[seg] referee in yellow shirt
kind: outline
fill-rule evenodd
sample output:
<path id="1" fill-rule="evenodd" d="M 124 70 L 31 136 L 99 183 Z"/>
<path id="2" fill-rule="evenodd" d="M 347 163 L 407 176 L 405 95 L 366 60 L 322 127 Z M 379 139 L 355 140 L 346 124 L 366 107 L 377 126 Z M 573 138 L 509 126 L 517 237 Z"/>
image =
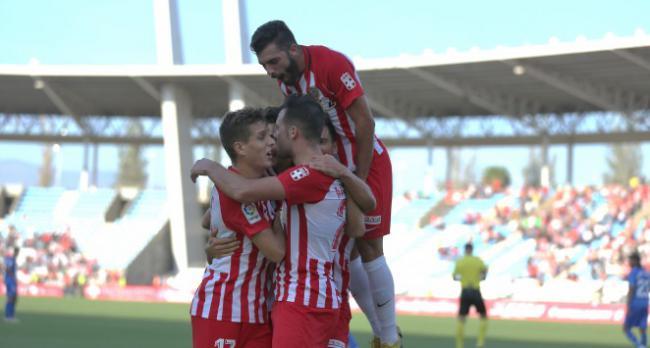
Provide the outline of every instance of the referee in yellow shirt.
<path id="1" fill-rule="evenodd" d="M 487 274 L 487 267 L 481 259 L 472 255 L 473 251 L 473 246 L 470 242 L 465 245 L 465 256 L 461 258 L 456 262 L 453 274 L 453 278 L 461 282 L 462 289 L 460 299 L 460 304 L 457 329 L 456 334 L 456 348 L 463 348 L 464 344 L 464 328 L 467 315 L 471 306 L 475 307 L 481 318 L 477 340 L 477 347 L 480 348 L 484 347 L 487 328 L 487 311 L 480 290 L 480 281 L 485 279 Z"/>

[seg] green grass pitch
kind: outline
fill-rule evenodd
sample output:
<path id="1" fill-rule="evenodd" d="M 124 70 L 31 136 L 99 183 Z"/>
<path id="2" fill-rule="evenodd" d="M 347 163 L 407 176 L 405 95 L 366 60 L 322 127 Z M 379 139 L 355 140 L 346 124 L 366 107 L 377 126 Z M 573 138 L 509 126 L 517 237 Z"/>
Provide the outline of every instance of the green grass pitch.
<path id="1" fill-rule="evenodd" d="M 123 302 L 106 302 L 78 299 L 20 298 L 16 313 L 21 322 L 14 324 L 0 321 L 0 348 L 27 348 L 46 347 L 50 348 L 105 347 L 191 347 L 191 335 L 187 304 L 170 304 Z M 629 347 L 618 325 L 592 325 L 493 320 L 489 323 L 487 347 L 500 348 L 522 347 L 529 348 L 582 348 Z M 404 347 L 409 348 L 453 347 L 455 327 L 455 320 L 451 318 L 436 318 L 412 316 L 399 316 L 398 321 L 404 334 Z M 362 315 L 355 315 L 350 328 L 362 347 L 368 347 L 370 329 Z M 474 347 L 478 320 L 471 317 L 466 328 L 466 347 Z M 4 298 L 0 296 L 0 301 L 4 306 Z"/>

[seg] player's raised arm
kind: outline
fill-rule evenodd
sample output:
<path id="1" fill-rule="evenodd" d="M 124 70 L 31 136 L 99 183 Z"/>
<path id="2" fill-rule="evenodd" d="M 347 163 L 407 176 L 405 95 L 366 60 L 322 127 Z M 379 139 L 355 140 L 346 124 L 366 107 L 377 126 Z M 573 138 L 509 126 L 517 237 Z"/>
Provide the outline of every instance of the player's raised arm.
<path id="1" fill-rule="evenodd" d="M 375 209 L 376 205 L 376 200 L 369 186 L 331 155 L 315 156 L 310 162 L 310 167 L 319 170 L 332 177 L 340 179 L 343 184 L 344 185 L 349 198 L 352 198 L 362 212 L 367 213 Z"/>
<path id="2" fill-rule="evenodd" d="M 264 200 L 283 200 L 285 197 L 285 192 L 283 187 L 276 177 L 267 177 L 256 179 L 249 179 L 228 170 L 220 164 L 205 158 L 196 162 L 191 170 L 191 178 L 194 183 L 197 177 L 202 175 L 208 176 L 213 183 L 228 196 L 237 201 L 244 203 L 249 203 Z"/>

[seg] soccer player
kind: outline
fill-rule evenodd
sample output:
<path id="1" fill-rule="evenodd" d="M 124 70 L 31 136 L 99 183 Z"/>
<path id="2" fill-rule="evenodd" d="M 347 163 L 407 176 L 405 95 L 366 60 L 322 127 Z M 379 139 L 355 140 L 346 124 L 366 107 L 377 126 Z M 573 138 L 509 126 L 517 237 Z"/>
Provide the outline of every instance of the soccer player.
<path id="1" fill-rule="evenodd" d="M 251 47 L 269 76 L 277 80 L 283 95 L 311 95 L 318 100 L 333 123 L 339 136 L 337 143 L 339 159 L 372 187 L 377 203 L 376 209 L 365 216 L 366 232 L 363 238 L 357 241 L 357 248 L 361 256 L 371 292 L 366 296 L 371 296 L 375 305 L 380 328 L 378 343 L 386 347 L 399 347 L 400 343 L 395 320 L 394 281 L 383 254 L 383 237 L 390 232 L 392 189 L 392 174 L 391 163 L 386 148 L 374 133 L 374 121 L 360 82 L 353 65 L 344 55 L 323 46 L 306 46 L 298 45 L 293 34 L 284 22 L 276 20 L 264 24 L 257 29 L 251 38 Z M 352 278 L 356 277 L 352 266 Z"/>
<path id="2" fill-rule="evenodd" d="M 343 348 L 356 346 L 354 339 L 349 330 L 349 325 L 351 318 L 348 290 L 350 282 L 350 260 L 354 249 L 355 237 L 362 237 L 360 231 L 364 231 L 363 221 L 363 217 L 362 213 L 355 204 L 350 204 L 354 200 L 348 200 L 348 214 L 345 227 L 346 232 L 342 237 L 338 250 L 335 257 L 334 270 L 334 275 L 337 286 L 340 290 L 341 300 L 340 316 L 331 339 L 329 341 L 328 348 Z M 342 164 L 335 158 L 337 151 L 336 141 L 337 137 L 333 124 L 326 119 L 326 125 L 321 137 L 321 150 L 326 155 L 311 159 L 310 167 L 320 170 L 333 177 L 340 177 L 350 170 Z M 369 210 L 375 209 L 370 207 Z"/>
<path id="3" fill-rule="evenodd" d="M 289 97 L 285 103 L 278 118 L 276 132 L 278 158 L 290 157 L 295 165 L 276 176 L 252 180 L 232 173 L 213 161 L 203 159 L 196 162 L 191 172 L 193 181 L 199 175 L 206 175 L 229 196 L 241 202 L 246 202 L 264 199 L 284 201 L 281 211 L 281 223 L 286 233 L 286 257 L 276 266 L 276 301 L 272 310 L 273 330 L 273 347 L 327 347 L 339 315 L 340 300 L 333 276 L 334 257 L 341 239 L 346 213 L 346 197 L 341 181 L 350 180 L 342 177 L 340 181 L 307 166 L 311 158 L 322 154 L 319 145 L 325 117 L 318 103 L 309 97 Z"/>
<path id="4" fill-rule="evenodd" d="M 650 287 L 650 274 L 642 267 L 640 256 L 636 251 L 629 256 L 629 261 L 631 269 L 627 279 L 629 283 L 629 288 L 627 298 L 626 314 L 624 321 L 623 330 L 627 338 L 637 347 L 647 347 L 647 335 L 646 331 L 647 327 L 648 307 L 648 303 Z M 632 331 L 633 326 L 639 328 L 640 334 L 638 339 Z"/>
<path id="5" fill-rule="evenodd" d="M 212 189 L 210 209 L 203 222 L 208 224 L 214 237 L 235 237 L 239 245 L 230 257 L 208 258 L 209 263 L 191 305 L 193 348 L 222 347 L 246 347 L 263 348 L 270 347 L 272 338 L 266 304 L 267 265 L 269 261 L 278 262 L 284 258 L 285 252 L 284 235 L 281 230 L 272 231 L 272 225 L 275 211 L 272 202 L 264 201 L 241 203 L 233 200 L 216 187 Z M 271 151 L 274 141 L 267 131 L 266 123 L 260 110 L 243 109 L 238 111 L 227 113 L 220 127 L 221 141 L 233 164 L 229 170 L 249 179 L 263 177 L 267 168 L 271 165 Z"/>
<path id="6" fill-rule="evenodd" d="M 473 255 L 473 246 L 470 242 L 465 245 L 465 256 L 460 259 L 456 262 L 453 274 L 453 278 L 461 282 L 461 287 L 460 304 L 456 336 L 456 348 L 463 348 L 464 342 L 464 325 L 471 306 L 475 307 L 480 316 L 480 320 L 479 333 L 477 339 L 477 347 L 484 347 L 487 328 L 487 312 L 480 290 L 480 281 L 485 279 L 487 274 L 487 268 L 481 259 Z"/>
<path id="7" fill-rule="evenodd" d="M 340 318 L 336 326 L 335 332 L 329 343 L 329 347 L 358 347 L 349 331 L 349 324 L 351 317 L 348 295 L 348 285 L 350 281 L 349 266 L 351 255 L 354 249 L 354 238 L 360 237 L 359 232 L 363 230 L 363 214 L 354 199 L 358 199 L 368 212 L 374 208 L 374 198 L 370 189 L 364 182 L 357 179 L 350 191 L 352 200 L 348 200 L 345 233 L 342 237 L 334 263 L 334 278 L 338 289 L 340 289 L 341 301 Z M 336 130 L 327 118 L 321 137 L 320 148 L 324 155 L 312 158 L 310 162 L 310 167 L 320 170 L 333 177 L 338 177 L 353 174 L 332 156 L 336 156 Z M 235 249 L 237 245 L 235 239 L 215 238 L 209 247 L 209 255 L 215 257 L 230 255 Z M 268 124 L 274 123 L 277 117 L 276 108 L 265 108 L 264 113 Z M 274 166 L 275 170 L 279 171 L 278 167 Z M 273 162 L 277 164 L 277 158 Z M 375 309 L 371 306 L 371 310 Z"/>
<path id="8" fill-rule="evenodd" d="M 17 262 L 16 262 L 20 249 L 14 246 L 13 250 L 10 249 L 4 259 L 4 281 L 6 289 L 6 301 L 4 317 L 5 321 L 10 322 L 17 322 L 15 315 L 15 308 L 18 300 L 17 281 L 16 275 L 17 269 Z"/>

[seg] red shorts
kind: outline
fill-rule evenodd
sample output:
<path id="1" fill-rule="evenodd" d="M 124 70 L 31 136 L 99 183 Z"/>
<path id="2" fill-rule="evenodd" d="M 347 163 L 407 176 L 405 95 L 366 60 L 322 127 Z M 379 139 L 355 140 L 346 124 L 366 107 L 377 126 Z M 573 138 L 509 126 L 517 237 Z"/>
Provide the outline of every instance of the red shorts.
<path id="1" fill-rule="evenodd" d="M 273 329 L 272 347 L 277 348 L 326 348 L 335 328 L 339 315 L 339 309 L 325 309 L 311 308 L 284 301 L 282 302 L 276 302 L 272 311 Z"/>
<path id="2" fill-rule="evenodd" d="M 191 320 L 192 326 L 192 344 L 193 348 L 212 348 L 216 347 L 231 348 L 271 348 L 272 339 L 270 325 L 268 324 L 234 323 L 192 316 Z"/>
<path id="3" fill-rule="evenodd" d="M 366 181 L 375 196 L 376 204 L 376 209 L 365 215 L 366 234 L 362 237 L 367 240 L 379 238 L 390 233 L 392 198 L 392 167 L 390 158 L 386 149 L 382 145 L 383 153 L 379 154 L 375 151 L 373 157 L 371 167 Z"/>
<path id="4" fill-rule="evenodd" d="M 329 347 L 331 348 L 336 347 L 336 348 L 340 347 L 343 348 L 347 347 L 348 343 L 349 333 L 349 324 L 351 320 L 351 312 L 350 307 L 348 301 L 344 301 L 341 305 L 340 310 L 338 321 L 337 321 L 334 333 L 330 340 Z"/>

